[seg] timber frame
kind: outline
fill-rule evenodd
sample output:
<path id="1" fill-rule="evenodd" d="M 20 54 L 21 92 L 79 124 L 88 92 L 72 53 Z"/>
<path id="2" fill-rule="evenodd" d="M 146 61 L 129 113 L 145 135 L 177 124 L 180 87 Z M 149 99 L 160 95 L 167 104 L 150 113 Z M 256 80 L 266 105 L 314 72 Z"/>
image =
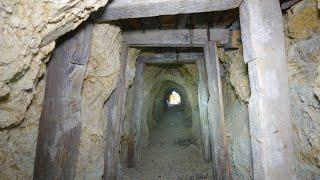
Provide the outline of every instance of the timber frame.
<path id="1" fill-rule="evenodd" d="M 251 93 L 249 104 L 249 118 L 253 163 L 253 179 L 296 179 L 292 126 L 290 116 L 289 90 L 282 17 L 279 0 L 254 1 L 250 0 L 176 0 L 171 2 L 167 0 L 114 0 L 111 4 L 102 9 L 102 13 L 95 17 L 97 21 L 106 21 L 130 18 L 139 18 L 163 15 L 195 13 L 213 11 L 220 11 L 239 7 L 240 14 L 241 34 L 243 46 L 244 60 L 248 65 Z M 203 82 L 199 91 L 207 95 L 199 100 L 199 105 L 203 104 L 208 109 L 203 109 L 203 114 L 208 113 L 208 122 L 203 123 L 209 126 L 210 141 L 208 136 L 204 137 L 207 149 L 203 150 L 206 159 L 209 160 L 211 151 L 213 163 L 214 178 L 219 180 L 231 178 L 230 164 L 227 146 L 221 83 L 217 53 L 217 46 L 226 43 L 229 35 L 228 30 L 206 29 L 182 30 L 154 30 L 127 32 L 123 32 L 123 41 L 121 55 L 121 67 L 122 71 L 116 88 L 105 105 L 107 116 L 107 133 L 105 153 L 105 172 L 104 178 L 109 180 L 118 179 L 119 151 L 121 127 L 127 91 L 125 75 L 129 47 L 202 47 L 204 51 L 204 60 L 198 61 L 198 68 L 207 72 L 199 75 Z M 40 121 L 33 179 L 74 179 L 81 131 L 81 96 L 80 92 L 84 74 L 90 51 L 92 36 L 92 25 L 84 23 L 84 25 L 61 40 L 54 52 L 48 66 L 45 95 Z M 137 72 L 143 73 L 144 63 L 159 63 L 159 59 L 155 61 L 150 61 L 150 55 L 144 55 L 137 64 Z M 133 135 L 136 139 L 131 141 L 131 150 L 129 150 L 129 166 L 134 166 L 136 155 L 135 142 L 138 138 Z M 289 8 L 297 0 L 280 0 L 288 3 L 281 4 L 283 9 Z M 134 126 L 141 113 L 137 112 L 129 124 Z M 164 55 L 172 58 L 164 63 L 179 62 L 179 58 L 175 58 L 170 55 Z M 134 93 L 140 93 L 142 88 L 136 88 Z M 134 83 L 141 84 L 141 79 L 136 79 Z M 139 96 L 139 104 L 144 100 Z M 129 133 L 136 133 L 132 128 Z M 196 60 L 188 59 L 189 63 Z M 113 156 L 107 153 L 115 153 Z"/>
<path id="2" fill-rule="evenodd" d="M 203 156 L 205 160 L 210 161 L 212 156 L 212 168 L 214 179 L 231 179 L 231 169 L 229 160 L 229 156 L 227 144 L 227 138 L 225 126 L 223 98 L 219 64 L 219 59 L 217 53 L 217 44 L 226 44 L 229 39 L 229 30 L 225 29 L 196 29 L 192 30 L 182 29 L 177 30 L 159 30 L 137 31 L 122 32 L 123 43 L 130 47 L 199 47 L 203 48 L 203 53 L 191 53 L 190 57 L 185 53 L 147 54 L 141 54 L 137 60 L 137 73 L 143 73 L 142 63 L 154 64 L 165 63 L 194 63 L 200 59 L 204 59 L 204 64 L 196 64 L 202 66 L 205 74 L 201 74 L 200 78 L 204 78 L 208 80 L 202 83 L 207 87 L 208 98 L 199 100 L 199 106 L 202 101 L 207 101 L 207 106 L 208 117 L 201 120 L 201 131 L 208 133 L 207 135 L 202 134 L 202 137 L 208 136 L 208 138 L 201 138 Z M 136 111 L 140 114 L 143 102 L 143 97 L 136 97 L 138 104 L 132 108 L 134 116 L 129 121 L 131 131 L 128 135 L 133 138 L 129 141 L 128 150 L 128 167 L 134 167 L 138 154 L 138 143 L 139 139 L 133 139 L 140 136 L 134 133 L 134 128 L 138 128 L 138 133 L 141 119 L 141 115 L 136 115 Z M 141 74 L 136 74 L 135 85 L 143 86 L 143 82 Z M 135 87 L 133 93 L 137 95 L 141 93 L 142 89 Z M 116 177 L 118 173 L 116 170 L 110 178 Z"/>

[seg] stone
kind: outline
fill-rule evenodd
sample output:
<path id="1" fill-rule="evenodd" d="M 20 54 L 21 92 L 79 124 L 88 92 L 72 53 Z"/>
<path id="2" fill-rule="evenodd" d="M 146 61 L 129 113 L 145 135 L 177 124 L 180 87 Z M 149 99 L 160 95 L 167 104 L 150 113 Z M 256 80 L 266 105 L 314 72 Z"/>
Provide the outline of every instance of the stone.
<path id="1" fill-rule="evenodd" d="M 226 126 L 228 138 L 228 145 L 229 149 L 230 159 L 232 174 L 232 179 L 253 179 L 252 159 L 251 148 L 248 107 L 246 99 L 244 99 L 237 93 L 243 93 L 243 91 L 239 92 L 235 86 L 245 87 L 249 89 L 245 90 L 250 94 L 250 89 L 244 84 L 240 84 L 248 80 L 248 73 L 239 73 L 242 72 L 246 72 L 247 66 L 243 61 L 237 60 L 233 57 L 242 57 L 242 52 L 238 50 L 234 51 L 220 51 L 219 57 L 222 62 L 222 66 L 224 73 L 222 80 L 223 93 L 224 97 L 225 119 Z M 239 74 L 238 81 L 231 81 L 231 79 L 235 74 Z M 238 68 L 231 68 L 232 66 Z"/>
<path id="2" fill-rule="evenodd" d="M 1 178 L 6 179 L 32 179 L 33 172 L 36 147 L 38 132 L 38 127 L 44 94 L 44 90 L 45 82 L 43 78 L 42 77 L 35 88 L 35 93 L 32 102 L 28 108 L 25 116 L 25 120 L 19 124 L 19 128 L 13 127 L 6 129 L 0 129 L 0 167 L 1 169 L 0 174 Z"/>
<path id="3" fill-rule="evenodd" d="M 297 150 L 296 156 L 298 157 L 299 164 L 298 172 L 300 176 L 308 179 L 312 179 L 312 177 L 320 177 L 319 170 L 319 162 L 320 163 L 318 155 L 320 151 L 320 141 L 319 143 L 320 135 L 320 102 L 317 94 L 317 90 L 319 86 L 319 73 L 316 72 L 319 68 L 320 60 L 320 36 L 315 36 L 310 39 L 300 41 L 290 46 L 288 53 L 288 58 L 290 78 L 290 86 L 291 106 L 292 112 L 291 114 L 293 122 L 295 134 L 295 146 Z"/>
<path id="4" fill-rule="evenodd" d="M 319 10 L 317 6 L 317 0 L 303 0 L 295 5 L 289 10 L 287 12 L 286 18 L 287 20 L 285 26 L 286 26 L 285 30 L 288 37 L 297 41 L 305 39 L 313 35 L 319 34 L 320 32 L 320 25 Z"/>
<path id="5" fill-rule="evenodd" d="M 318 12 L 316 0 L 304 0 L 293 6 L 285 17 L 287 41 L 286 40 L 289 72 L 289 82 L 291 105 L 291 117 L 293 122 L 294 132 L 294 142 L 296 151 L 297 163 L 296 168 L 299 179 L 320 179 L 320 160 L 319 162 L 320 144 L 319 140 L 320 138 L 320 103 L 319 98 L 320 76 L 320 35 L 320 17 L 318 16 Z"/>
<path id="6" fill-rule="evenodd" d="M 103 117 L 103 106 L 114 89 L 115 89 L 120 71 L 120 61 L 121 39 L 120 28 L 106 23 L 101 23 L 99 24 L 95 24 L 93 30 L 93 41 L 92 48 L 84 79 L 83 85 L 81 90 L 82 98 L 81 112 L 82 124 L 79 155 L 77 163 L 76 175 L 76 179 L 81 179 L 85 178 L 94 179 L 102 178 L 104 165 L 104 140 L 106 129 L 106 123 Z M 134 49 L 130 49 L 127 69 L 126 73 L 128 86 L 132 84 L 135 73 L 135 60 L 139 51 Z"/>
<path id="7" fill-rule="evenodd" d="M 76 28 L 82 22 L 88 18 L 90 13 L 105 5 L 108 0 L 80 1 L 74 0 L 58 2 L 41 0 L 32 0 L 25 3 L 19 0 L 6 0 L 0 3 L 0 8 L 5 10 L 1 12 L 0 21 L 1 25 L 0 30 L 1 34 L 0 39 L 1 43 L 0 48 L 1 52 L 0 59 L 0 93 L 5 92 L 8 88 L 12 90 L 7 96 L 7 102 L 1 103 L 0 120 L 0 128 L 19 123 L 25 116 L 26 109 L 29 105 L 34 93 L 33 87 L 37 82 L 36 77 L 43 75 L 38 71 L 43 67 L 48 56 L 54 47 L 54 40 L 65 33 Z M 63 17 L 58 20 L 57 17 Z M 6 87 L 1 84 L 6 84 Z"/>
<path id="8" fill-rule="evenodd" d="M 243 54 L 241 48 L 239 50 L 229 51 L 223 51 L 223 49 L 219 49 L 219 57 L 221 62 L 223 62 L 223 65 L 227 71 L 227 78 L 235 89 L 236 94 L 239 96 L 240 100 L 241 100 L 247 103 L 249 99 L 250 95 L 250 88 L 248 74 L 248 68 L 243 59 Z"/>
<path id="9" fill-rule="evenodd" d="M 314 93 L 317 97 L 320 102 L 320 64 L 317 69 L 317 77 L 314 84 Z"/>
<path id="10" fill-rule="evenodd" d="M 81 115 L 82 123 L 79 154 L 76 172 L 76 179 L 81 179 L 85 178 L 98 179 L 103 175 L 104 159 L 103 148 L 104 150 L 104 135 L 106 128 L 106 124 L 101 116 L 103 104 L 107 99 L 116 86 L 117 81 L 120 69 L 120 62 L 119 57 L 121 45 L 120 38 L 120 28 L 107 24 L 96 24 L 93 28 L 93 36 L 91 52 L 87 67 L 81 92 L 82 96 Z"/>

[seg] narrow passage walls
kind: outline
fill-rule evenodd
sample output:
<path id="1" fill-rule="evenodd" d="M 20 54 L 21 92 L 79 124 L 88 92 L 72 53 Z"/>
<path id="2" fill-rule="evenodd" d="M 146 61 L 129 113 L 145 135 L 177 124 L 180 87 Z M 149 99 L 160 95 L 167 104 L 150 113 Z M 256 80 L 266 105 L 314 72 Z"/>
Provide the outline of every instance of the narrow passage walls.
<path id="1" fill-rule="evenodd" d="M 157 122 L 163 110 L 161 106 L 163 103 L 163 98 L 166 94 L 166 90 L 171 87 L 173 88 L 176 87 L 181 93 L 185 98 L 186 102 L 185 104 L 190 114 L 190 119 L 192 119 L 192 130 L 195 136 L 199 139 L 200 135 L 199 115 L 197 87 L 198 83 L 198 74 L 196 64 L 187 64 L 183 65 L 164 65 L 158 66 L 150 65 L 146 67 L 145 73 L 144 94 L 145 100 L 143 112 L 144 112 L 143 119 L 141 139 L 141 145 L 144 146 L 148 144 L 150 140 L 148 140 L 150 132 Z"/>

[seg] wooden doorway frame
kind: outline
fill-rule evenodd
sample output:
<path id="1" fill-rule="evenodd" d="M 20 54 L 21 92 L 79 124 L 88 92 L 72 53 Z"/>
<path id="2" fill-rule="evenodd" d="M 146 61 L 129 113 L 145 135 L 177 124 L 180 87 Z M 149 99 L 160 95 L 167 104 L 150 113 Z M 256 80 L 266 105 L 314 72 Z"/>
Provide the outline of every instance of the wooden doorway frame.
<path id="1" fill-rule="evenodd" d="M 249 113 L 254 175 L 254 179 L 296 179 L 292 126 L 290 118 L 290 108 L 288 82 L 288 74 L 286 61 L 282 14 L 278 0 L 259 1 L 245 0 L 236 0 L 234 6 L 224 6 L 221 10 L 240 6 L 240 16 L 242 39 L 244 47 L 244 60 L 248 64 L 251 93 L 249 104 Z M 52 57 L 55 61 L 50 62 L 47 75 L 45 98 L 41 115 L 34 172 L 34 179 L 73 179 L 75 170 L 75 158 L 77 154 L 79 143 L 79 136 L 81 125 L 79 114 L 80 110 L 80 92 L 84 70 L 88 59 L 88 48 L 80 46 L 91 44 L 91 31 L 89 27 L 88 31 L 80 31 L 67 40 L 56 49 Z M 220 109 L 217 116 L 220 124 L 215 124 L 215 128 L 220 127 L 218 137 L 220 143 L 212 142 L 215 174 L 216 179 L 228 179 L 230 175 L 230 167 L 215 167 L 220 162 L 226 162 L 226 166 L 229 166 L 227 150 L 225 146 L 225 133 L 222 101 L 220 97 L 221 91 L 221 84 L 219 72 L 218 59 L 216 55 L 217 38 L 225 37 L 207 30 L 174 30 L 173 36 L 167 36 L 168 31 L 159 38 L 166 37 L 165 41 L 147 43 L 142 40 L 157 40 L 147 31 L 141 35 L 139 39 L 134 39 L 136 43 L 124 40 L 121 58 L 121 67 L 122 71 L 120 77 L 124 77 L 125 69 L 128 54 L 128 47 L 142 46 L 185 47 L 203 47 L 205 52 L 205 62 L 207 70 L 208 79 L 213 87 L 209 99 L 214 105 L 211 109 L 216 108 Z M 122 122 L 123 118 L 121 113 L 124 109 L 125 97 L 126 91 L 122 91 L 120 87 L 126 87 L 123 83 L 123 79 L 119 78 L 118 85 L 114 93 L 118 94 L 110 105 L 111 120 L 117 123 Z M 162 5 L 157 14 L 151 14 L 157 11 L 148 12 L 142 16 L 137 13 L 137 17 L 155 16 L 168 14 L 166 7 Z M 179 12 L 190 13 L 191 5 L 183 7 L 183 11 L 172 10 L 172 13 L 179 14 Z M 117 178 L 117 164 L 115 163 L 111 172 L 114 176 L 108 179 Z M 118 147 L 118 141 L 112 145 L 115 151 Z M 212 74 L 208 71 L 216 72 L 216 76 L 211 78 Z M 217 10 L 214 5 L 208 11 Z M 197 12 L 204 12 L 200 7 Z M 111 126 L 119 127 L 115 123 Z M 118 137 L 115 132 L 113 137 Z M 168 7 L 180 7 L 171 5 Z"/>
<path id="2" fill-rule="evenodd" d="M 127 63 L 128 47 L 198 47 L 203 48 L 205 67 L 207 79 L 208 79 L 207 84 L 209 96 L 208 103 L 208 125 L 211 148 L 209 147 L 211 151 L 213 160 L 212 165 L 213 174 L 215 179 L 231 179 L 231 170 L 230 166 L 224 115 L 222 88 L 221 81 L 218 55 L 217 54 L 217 43 L 228 43 L 229 34 L 229 30 L 225 29 L 196 29 L 192 30 L 186 29 L 181 29 L 177 30 L 162 30 L 134 31 L 122 32 L 123 43 L 122 57 L 121 62 Z M 120 151 L 120 139 L 107 139 L 105 153 L 106 160 L 105 167 L 105 179 L 116 179 L 118 175 L 119 157 L 115 158 L 113 153 L 111 156 L 110 152 L 116 152 Z M 135 88 L 133 93 L 137 95 L 138 106 L 133 110 L 138 112 L 134 115 L 129 123 L 132 126 L 130 132 L 129 136 L 133 138 L 139 137 L 133 129 L 133 127 L 138 127 L 141 123 L 141 110 L 143 102 L 140 95 L 142 94 L 142 87 Z M 137 143 L 138 139 L 132 139 L 129 143 L 128 160 L 128 166 L 133 167 L 137 157 Z M 118 117 L 111 119 L 110 125 L 117 121 L 122 124 L 124 118 L 119 111 Z M 143 73 L 144 65 L 144 61 L 137 61 L 137 73 Z M 135 83 L 143 85 L 142 74 L 136 74 Z M 120 108 L 124 106 L 124 101 L 121 101 L 121 104 L 114 104 L 108 107 Z M 113 132 L 121 132 L 121 126 L 113 126 Z M 117 87 L 114 93 L 121 91 L 127 92 L 127 90 L 122 90 Z M 114 137 L 109 131 L 107 136 Z M 124 87 L 124 85 L 118 84 L 118 86 Z M 122 110 L 122 114 L 124 114 L 124 108 Z M 126 66 L 124 63 L 120 66 Z M 127 95 L 123 94 L 121 95 L 124 97 Z M 148 61 L 150 64 L 150 57 Z"/>

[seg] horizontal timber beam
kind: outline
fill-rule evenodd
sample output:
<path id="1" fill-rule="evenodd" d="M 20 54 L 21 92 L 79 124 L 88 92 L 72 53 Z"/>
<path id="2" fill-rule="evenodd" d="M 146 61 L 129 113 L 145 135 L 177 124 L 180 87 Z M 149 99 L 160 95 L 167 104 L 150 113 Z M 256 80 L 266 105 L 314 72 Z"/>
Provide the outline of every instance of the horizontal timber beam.
<path id="1" fill-rule="evenodd" d="M 242 0 L 181 0 L 113 0 L 110 4 L 105 7 L 100 13 L 97 18 L 97 20 L 106 21 L 124 19 L 133 18 L 150 17 L 154 16 L 167 15 L 184 14 L 205 12 L 216 11 L 221 11 L 229 9 L 237 8 L 241 4 Z"/>
<path id="2" fill-rule="evenodd" d="M 204 57 L 203 53 L 157 53 L 159 54 L 151 53 L 143 53 L 138 57 L 138 61 L 150 64 L 175 64 L 190 63 L 194 63 L 199 59 L 204 58 Z"/>
<path id="3" fill-rule="evenodd" d="M 122 38 L 129 46 L 134 47 L 203 47 L 206 42 L 210 40 L 224 44 L 228 43 L 229 35 L 229 30 L 225 29 L 210 29 L 210 34 L 207 29 L 177 29 L 175 30 L 156 30 L 134 31 L 126 31 L 122 33 Z"/>

